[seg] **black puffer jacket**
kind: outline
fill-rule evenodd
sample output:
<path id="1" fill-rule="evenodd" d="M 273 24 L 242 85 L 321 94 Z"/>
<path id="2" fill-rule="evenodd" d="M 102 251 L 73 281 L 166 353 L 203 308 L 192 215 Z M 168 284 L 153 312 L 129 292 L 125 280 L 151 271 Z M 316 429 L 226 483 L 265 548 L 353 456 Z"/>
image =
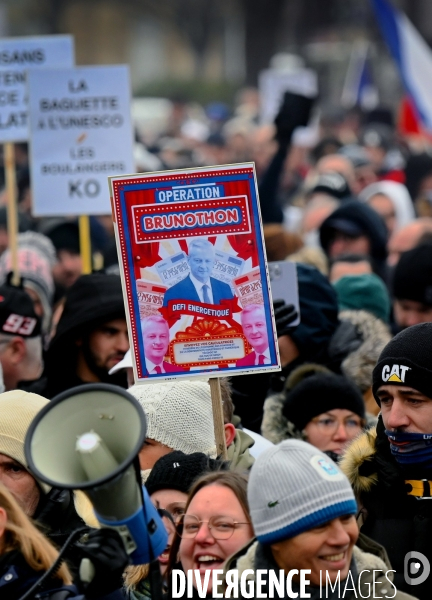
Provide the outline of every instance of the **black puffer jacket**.
<path id="1" fill-rule="evenodd" d="M 12 551 L 0 556 L 0 597 L 4 600 L 17 600 L 29 590 L 40 578 L 43 574 L 43 571 L 35 571 L 27 564 L 22 554 L 18 551 Z M 38 598 L 45 600 L 85 600 L 84 596 L 80 594 L 75 586 L 66 586 L 59 578 L 48 578 L 39 589 L 30 596 L 31 600 Z"/>
<path id="2" fill-rule="evenodd" d="M 408 494 L 409 488 L 405 480 L 432 479 L 432 473 L 423 472 L 419 473 L 413 472 L 404 474 L 391 454 L 388 440 L 384 433 L 384 425 L 380 417 L 376 430 L 370 430 L 355 440 L 349 448 L 340 465 L 342 469 L 349 478 L 362 509 L 360 516 L 362 532 L 386 548 L 393 569 L 395 569 L 395 583 L 398 588 L 422 600 L 429 600 L 432 596 L 432 576 L 428 577 L 423 584 L 411 585 L 407 583 L 404 576 L 406 555 L 412 551 L 422 553 L 432 566 L 432 546 L 430 542 L 432 535 L 432 498 L 419 499 Z"/>

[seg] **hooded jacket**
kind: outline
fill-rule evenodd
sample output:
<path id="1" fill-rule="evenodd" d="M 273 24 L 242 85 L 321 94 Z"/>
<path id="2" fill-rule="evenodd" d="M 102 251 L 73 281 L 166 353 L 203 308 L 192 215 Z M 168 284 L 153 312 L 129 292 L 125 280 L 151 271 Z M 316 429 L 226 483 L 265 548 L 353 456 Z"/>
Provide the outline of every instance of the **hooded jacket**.
<path id="1" fill-rule="evenodd" d="M 395 591 L 394 585 L 390 584 L 393 575 L 387 555 L 383 547 L 364 536 L 360 536 L 352 551 L 357 573 L 364 571 L 357 581 L 357 586 L 356 594 L 347 592 L 347 595 L 341 596 L 348 599 L 355 598 L 377 598 L 391 597 L 397 600 L 409 600 L 415 598 L 397 590 Z M 228 559 L 225 565 L 223 575 L 218 578 L 224 581 L 227 571 L 237 568 L 239 580 L 246 570 L 251 570 L 246 577 L 247 581 L 255 581 L 255 573 L 257 569 L 279 569 L 275 562 L 263 546 L 257 540 L 253 540 L 238 552 Z M 326 590 L 323 587 L 321 596 L 318 588 L 307 587 L 305 592 L 310 593 L 312 597 L 326 597 Z M 327 597 L 333 600 L 340 597 L 335 594 Z M 344 588 L 343 582 L 341 582 L 341 594 Z"/>
<path id="2" fill-rule="evenodd" d="M 76 376 L 76 368 L 78 352 L 76 341 L 82 337 L 88 336 L 89 333 L 104 323 L 119 318 L 125 318 L 125 312 L 120 277 L 116 275 L 96 274 L 82 275 L 69 289 L 66 295 L 66 300 L 63 312 L 57 327 L 56 333 L 49 346 L 45 360 L 45 369 L 41 379 L 31 389 L 47 398 L 51 398 L 63 391 L 84 383 Z M 110 383 L 125 383 L 124 373 L 120 373 L 120 378 L 115 375 L 111 376 Z"/>
<path id="3" fill-rule="evenodd" d="M 359 227 L 370 240 L 371 248 L 370 255 L 378 264 L 382 263 L 387 258 L 387 241 L 388 233 L 384 222 L 380 216 L 370 207 L 355 200 L 344 203 L 325 219 L 320 228 L 320 243 L 326 253 L 328 254 L 329 245 L 333 235 L 333 231 L 337 228 L 336 223 L 341 220 L 350 222 Z"/>
<path id="4" fill-rule="evenodd" d="M 335 371 L 340 371 L 356 385 L 363 395 L 367 412 L 373 415 L 378 415 L 379 408 L 370 392 L 372 379 L 372 372 L 382 351 L 391 338 L 388 326 L 367 311 L 361 310 L 346 310 L 339 313 L 341 324 L 330 342 L 328 350 L 330 360 L 330 364 Z"/>
<path id="5" fill-rule="evenodd" d="M 229 469 L 238 472 L 248 472 L 251 468 L 255 461 L 249 450 L 255 443 L 252 437 L 242 430 L 236 429 L 236 434 L 234 440 L 227 449 L 227 459 L 229 462 Z"/>
<path id="6" fill-rule="evenodd" d="M 419 479 L 428 475 L 412 473 L 408 475 L 403 473 L 391 454 L 388 440 L 385 435 L 382 419 L 379 418 L 377 427 L 366 432 L 357 438 L 349 447 L 340 464 L 341 469 L 348 477 L 361 507 L 359 522 L 362 532 L 386 548 L 395 573 L 395 582 L 398 589 L 411 593 L 422 600 L 429 600 L 432 595 L 432 577 L 428 577 L 424 583 L 412 586 L 406 583 L 404 576 L 406 555 L 410 552 L 421 552 L 432 564 L 432 550 L 430 541 L 432 534 L 432 501 L 428 499 L 419 499 L 407 494 L 408 490 L 405 479 Z"/>
<path id="7" fill-rule="evenodd" d="M 406 226 L 416 218 L 413 203 L 410 195 L 406 186 L 395 181 L 380 181 L 368 185 L 359 195 L 360 201 L 368 203 L 375 195 L 380 194 L 387 196 L 392 203 L 395 211 L 396 221 L 396 231 Z"/>

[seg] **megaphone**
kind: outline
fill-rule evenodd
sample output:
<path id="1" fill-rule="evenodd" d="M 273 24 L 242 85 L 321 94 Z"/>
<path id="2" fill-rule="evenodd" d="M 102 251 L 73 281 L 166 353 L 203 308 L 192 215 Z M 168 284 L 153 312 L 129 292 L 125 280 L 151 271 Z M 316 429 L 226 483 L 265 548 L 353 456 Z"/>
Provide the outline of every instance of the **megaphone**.
<path id="1" fill-rule="evenodd" d="M 58 395 L 40 411 L 32 422 L 25 438 L 25 455 L 30 469 L 36 478 L 54 487 L 83 490 L 91 500 L 98 520 L 102 526 L 115 528 L 120 534 L 133 564 L 145 564 L 151 562 L 165 550 L 168 537 L 165 527 L 140 480 L 140 474 L 137 456 L 146 438 L 146 418 L 141 406 L 133 396 L 119 387 L 107 384 L 87 384 L 70 389 Z"/>

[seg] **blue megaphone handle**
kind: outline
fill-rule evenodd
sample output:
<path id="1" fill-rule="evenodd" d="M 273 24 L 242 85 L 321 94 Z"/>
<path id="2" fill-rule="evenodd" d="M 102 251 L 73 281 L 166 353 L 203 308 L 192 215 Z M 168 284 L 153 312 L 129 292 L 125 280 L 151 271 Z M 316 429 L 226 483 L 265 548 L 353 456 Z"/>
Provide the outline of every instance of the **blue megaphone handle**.
<path id="1" fill-rule="evenodd" d="M 126 519 L 119 521 L 109 521 L 97 514 L 96 515 L 101 524 L 118 530 L 124 541 L 127 549 L 136 546 L 130 554 L 132 564 L 147 564 L 154 560 L 165 550 L 168 540 L 168 534 L 162 520 L 150 499 L 145 487 L 143 487 L 143 495 L 144 501 L 143 505 L 137 512 Z"/>

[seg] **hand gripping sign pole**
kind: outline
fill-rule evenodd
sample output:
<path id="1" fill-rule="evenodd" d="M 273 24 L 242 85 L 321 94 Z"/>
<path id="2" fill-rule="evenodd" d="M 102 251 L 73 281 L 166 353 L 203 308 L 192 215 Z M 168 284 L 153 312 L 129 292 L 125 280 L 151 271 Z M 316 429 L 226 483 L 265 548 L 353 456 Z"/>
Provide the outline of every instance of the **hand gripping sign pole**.
<path id="1" fill-rule="evenodd" d="M 7 218 L 8 244 L 11 254 L 12 275 L 11 284 L 18 287 L 20 283 L 20 278 L 18 260 L 18 230 L 16 177 L 14 144 L 11 142 L 4 143 L 4 156 L 5 174 L 7 194 Z"/>

